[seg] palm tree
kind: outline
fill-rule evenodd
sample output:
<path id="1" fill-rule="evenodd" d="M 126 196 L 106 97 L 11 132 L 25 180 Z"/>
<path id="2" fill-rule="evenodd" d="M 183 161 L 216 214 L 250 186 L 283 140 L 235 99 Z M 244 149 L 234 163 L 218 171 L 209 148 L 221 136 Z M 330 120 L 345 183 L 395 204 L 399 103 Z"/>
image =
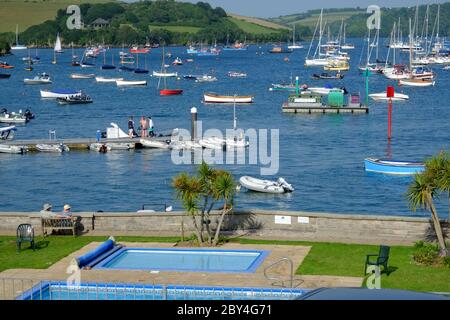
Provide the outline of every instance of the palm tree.
<path id="1" fill-rule="evenodd" d="M 450 158 L 448 153 L 441 152 L 438 156 L 431 158 L 425 162 L 425 171 L 422 173 L 416 174 L 414 180 L 410 186 L 409 185 L 407 196 L 411 207 L 414 212 L 418 208 L 430 209 L 431 215 L 440 250 L 440 255 L 444 256 L 447 255 L 447 250 L 439 218 L 434 203 L 434 199 L 439 196 L 439 192 L 445 191 L 449 192 L 449 184 Z"/>
<path id="2" fill-rule="evenodd" d="M 196 235 L 200 245 L 204 244 L 205 242 L 209 245 L 217 245 L 225 216 L 231 212 L 235 189 L 235 184 L 232 175 L 226 171 L 211 168 L 204 162 L 198 167 L 197 176 L 190 176 L 186 173 L 181 173 L 173 179 L 172 185 L 177 191 L 177 198 L 182 201 L 183 206 L 191 217 L 193 225 L 196 231 Z M 212 236 L 212 231 L 210 227 L 210 213 L 214 207 L 218 202 L 223 202 L 223 208 L 216 227 L 214 238 Z"/>

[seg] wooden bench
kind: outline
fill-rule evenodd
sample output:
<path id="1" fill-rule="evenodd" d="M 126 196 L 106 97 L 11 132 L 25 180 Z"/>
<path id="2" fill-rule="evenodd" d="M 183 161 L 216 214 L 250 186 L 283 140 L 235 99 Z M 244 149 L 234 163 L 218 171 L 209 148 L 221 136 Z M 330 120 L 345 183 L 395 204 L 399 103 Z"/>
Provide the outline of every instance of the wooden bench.
<path id="1" fill-rule="evenodd" d="M 78 217 L 73 217 L 69 218 L 43 218 L 41 219 L 42 231 L 44 237 L 46 236 L 54 230 L 72 230 L 73 235 L 75 238 L 78 224 Z"/>

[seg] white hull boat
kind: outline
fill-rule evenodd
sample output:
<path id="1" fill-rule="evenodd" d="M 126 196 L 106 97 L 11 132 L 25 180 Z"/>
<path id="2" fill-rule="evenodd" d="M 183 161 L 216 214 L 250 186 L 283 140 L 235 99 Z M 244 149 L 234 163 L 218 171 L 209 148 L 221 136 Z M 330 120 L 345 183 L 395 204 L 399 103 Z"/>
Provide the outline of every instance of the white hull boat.
<path id="1" fill-rule="evenodd" d="M 168 73 L 153 71 L 153 74 L 152 72 L 153 77 L 178 77 L 178 73 L 177 72 L 173 73 Z"/>
<path id="2" fill-rule="evenodd" d="M 211 93 L 205 93 L 204 96 L 204 103 L 252 103 L 253 101 L 253 96 L 228 96 Z"/>
<path id="3" fill-rule="evenodd" d="M 110 149 L 111 150 L 126 150 L 135 149 L 135 144 L 133 143 L 108 143 L 106 144 L 107 148 L 109 145 Z"/>
<path id="4" fill-rule="evenodd" d="M 17 114 L 13 112 L 11 113 L 3 114 L 2 112 L 0 115 L 0 123 L 6 123 L 23 124 L 29 121 L 22 113 Z"/>
<path id="5" fill-rule="evenodd" d="M 212 137 L 214 138 L 208 138 L 200 139 L 198 143 L 204 148 L 209 149 L 224 150 L 226 145 L 224 140 L 223 139 Z"/>
<path id="6" fill-rule="evenodd" d="M 339 88 L 335 88 L 317 87 L 308 87 L 308 90 L 314 93 L 316 93 L 322 95 L 328 95 L 333 89 L 333 91 L 340 90 L 343 94 L 344 92 L 344 90 Z"/>
<path id="7" fill-rule="evenodd" d="M 280 194 L 294 191 L 294 188 L 289 184 L 282 178 L 280 178 L 276 181 L 267 180 L 259 179 L 248 176 L 243 176 L 239 179 L 240 185 L 250 190 L 259 192 L 268 193 Z"/>
<path id="8" fill-rule="evenodd" d="M 31 85 L 47 84 L 51 84 L 52 82 L 50 77 L 46 74 L 42 74 L 42 75 L 35 76 L 35 77 L 31 79 L 29 78 L 25 78 L 24 80 L 24 84 Z"/>
<path id="9" fill-rule="evenodd" d="M 143 147 L 148 148 L 170 149 L 170 144 L 164 141 L 160 141 L 151 139 L 146 139 L 142 138 L 142 139 L 139 140 Z"/>
<path id="10" fill-rule="evenodd" d="M 0 153 L 20 154 L 26 153 L 28 150 L 29 149 L 25 146 L 16 146 L 0 144 Z"/>
<path id="11" fill-rule="evenodd" d="M 145 86 L 147 85 L 147 81 L 145 80 L 129 81 L 131 80 L 116 80 L 116 85 L 119 86 Z"/>
<path id="12" fill-rule="evenodd" d="M 73 96 L 79 97 L 82 95 L 81 91 L 63 90 L 57 90 L 53 91 L 45 90 L 40 90 L 41 97 L 44 98 L 49 98 L 53 99 L 60 98 L 64 98 L 75 97 Z"/>
<path id="13" fill-rule="evenodd" d="M 88 79 L 95 78 L 95 74 L 72 74 L 69 76 L 73 79 Z"/>
<path id="14" fill-rule="evenodd" d="M 93 143 L 89 145 L 89 150 L 100 152 L 108 152 L 112 150 L 111 145 L 100 143 Z"/>
<path id="15" fill-rule="evenodd" d="M 218 80 L 216 77 L 207 75 L 202 75 L 204 76 L 199 77 L 198 76 L 196 80 L 194 81 L 196 82 L 214 82 Z"/>
<path id="16" fill-rule="evenodd" d="M 59 153 L 71 151 L 67 145 L 61 144 L 37 144 L 36 147 L 37 150 L 41 152 L 54 152 Z"/>
<path id="17" fill-rule="evenodd" d="M 329 59 L 326 59 L 320 58 L 318 59 L 306 59 L 305 62 L 305 66 L 324 66 L 328 65 L 329 61 Z"/>
<path id="18" fill-rule="evenodd" d="M 424 87 L 433 86 L 435 85 L 435 81 L 434 80 L 424 79 L 401 79 L 403 80 L 399 80 L 399 85 L 409 86 L 420 87 Z"/>
<path id="19" fill-rule="evenodd" d="M 382 93 L 377 93 L 369 94 L 369 97 L 373 99 L 375 101 L 389 101 L 389 99 L 392 99 L 392 101 L 405 101 L 409 99 L 409 96 L 405 94 L 395 92 L 394 95 L 394 97 L 390 98 L 388 98 L 386 92 L 380 92 Z"/>
<path id="20" fill-rule="evenodd" d="M 125 79 L 121 78 L 109 78 L 99 77 L 95 77 L 96 81 L 96 82 L 105 83 L 109 83 L 113 82 L 115 83 L 117 81 L 122 81 Z"/>

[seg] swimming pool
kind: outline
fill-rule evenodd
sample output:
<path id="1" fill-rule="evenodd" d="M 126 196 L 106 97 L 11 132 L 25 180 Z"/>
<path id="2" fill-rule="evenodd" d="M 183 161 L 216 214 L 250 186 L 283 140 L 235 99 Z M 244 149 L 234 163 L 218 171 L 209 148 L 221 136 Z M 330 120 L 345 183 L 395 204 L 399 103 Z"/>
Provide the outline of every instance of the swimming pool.
<path id="1" fill-rule="evenodd" d="M 168 249 L 156 248 L 121 248 L 93 267 L 96 269 L 116 269 L 149 270 L 184 271 L 199 272 L 228 272 L 251 273 L 255 271 L 268 255 L 269 251 L 253 250 L 224 250 L 176 249 L 172 248 Z"/>
<path id="2" fill-rule="evenodd" d="M 170 285 L 172 286 L 129 284 L 99 283 L 83 283 L 78 286 L 68 286 L 66 282 L 50 281 L 42 281 L 15 299 L 20 300 L 269 300 L 290 300 L 298 298 L 310 290 L 304 289 L 285 289 L 251 288 L 213 287 L 183 286 Z"/>

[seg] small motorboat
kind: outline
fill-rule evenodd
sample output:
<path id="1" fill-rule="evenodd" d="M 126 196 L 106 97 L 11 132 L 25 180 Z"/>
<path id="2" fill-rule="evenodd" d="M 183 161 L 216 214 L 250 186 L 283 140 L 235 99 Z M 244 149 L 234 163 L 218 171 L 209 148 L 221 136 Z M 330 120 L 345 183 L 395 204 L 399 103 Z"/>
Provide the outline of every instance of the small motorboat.
<path id="1" fill-rule="evenodd" d="M 135 149 L 135 143 L 127 143 L 123 142 L 125 143 L 108 143 L 105 145 L 110 146 L 111 150 L 128 150 Z"/>
<path id="2" fill-rule="evenodd" d="M 0 140 L 12 140 L 14 136 L 14 134 L 17 130 L 16 126 L 12 125 L 13 126 L 4 127 L 0 127 Z"/>
<path id="3" fill-rule="evenodd" d="M 286 49 L 288 50 L 281 48 L 283 47 L 274 47 L 268 51 L 269 53 L 276 54 L 288 53 L 292 53 L 294 51 L 291 49 Z"/>
<path id="4" fill-rule="evenodd" d="M 242 176 L 239 180 L 241 185 L 249 190 L 266 193 L 280 194 L 294 191 L 294 188 L 289 184 L 282 178 L 279 178 L 275 181 L 259 179 L 253 177 L 247 176 Z"/>
<path id="5" fill-rule="evenodd" d="M 391 99 L 393 101 L 407 101 L 409 98 L 409 96 L 405 94 L 395 92 L 394 95 L 395 96 L 391 98 L 388 98 L 386 92 L 380 92 L 382 93 L 377 93 L 369 94 L 369 97 L 373 99 L 375 101 L 389 101 L 389 99 Z"/>
<path id="6" fill-rule="evenodd" d="M 57 98 L 58 103 L 61 104 L 85 104 L 92 103 L 93 101 L 91 97 L 85 94 L 81 94 L 81 95 L 72 96 Z"/>
<path id="7" fill-rule="evenodd" d="M 183 75 L 183 78 L 189 80 L 195 80 L 199 78 L 200 77 L 202 76 L 200 75 L 194 75 L 188 74 L 190 75 Z"/>
<path id="8" fill-rule="evenodd" d="M 101 69 L 104 70 L 114 70 L 116 67 L 117 66 L 105 64 L 101 66 Z"/>
<path id="9" fill-rule="evenodd" d="M 326 80 L 333 79 L 343 79 L 344 77 L 344 75 L 338 72 L 334 75 L 331 75 L 327 73 L 315 74 L 313 74 L 311 78 L 315 80 L 324 79 L 328 79 Z"/>
<path id="10" fill-rule="evenodd" d="M 181 89 L 161 89 L 160 91 L 160 95 L 162 96 L 175 95 L 179 95 L 183 93 L 183 90 Z"/>
<path id="11" fill-rule="evenodd" d="M 141 144 L 144 148 L 151 148 L 166 149 L 170 149 L 170 141 L 161 141 L 148 138 L 143 138 L 139 140 Z"/>
<path id="12" fill-rule="evenodd" d="M 50 144 L 36 144 L 36 149 L 41 152 L 52 152 L 59 153 L 71 151 L 67 145 L 60 143 L 58 144 L 52 143 Z"/>
<path id="13" fill-rule="evenodd" d="M 198 142 L 203 148 L 208 149 L 226 150 L 226 145 L 224 140 L 219 138 L 216 139 L 215 140 L 213 136 L 212 138 L 204 138 L 199 140 Z"/>
<path id="14" fill-rule="evenodd" d="M 147 81 L 145 80 L 116 80 L 116 85 L 119 86 L 145 86 L 147 85 Z"/>
<path id="15" fill-rule="evenodd" d="M 75 73 L 70 75 L 70 78 L 75 79 L 88 79 L 95 78 L 95 74 L 85 74 Z"/>
<path id="16" fill-rule="evenodd" d="M 52 83 L 51 79 L 49 75 L 45 73 L 41 73 L 43 74 L 38 75 L 33 78 L 25 78 L 24 80 L 24 84 L 31 85 L 46 84 L 50 84 Z"/>
<path id="17" fill-rule="evenodd" d="M 228 76 L 234 78 L 246 78 L 247 76 L 247 74 L 242 72 L 230 71 L 229 73 L 228 71 Z"/>
<path id="18" fill-rule="evenodd" d="M 143 54 L 150 52 L 150 49 L 148 48 L 139 48 L 138 46 L 134 46 L 130 49 L 130 53 L 140 54 L 145 53 Z"/>
<path id="19" fill-rule="evenodd" d="M 334 88 L 330 86 L 327 86 L 323 87 L 308 87 L 307 89 L 312 92 L 315 93 L 322 95 L 327 95 L 332 91 L 338 91 L 343 93 L 346 94 L 348 93 L 346 89 L 344 88 Z"/>
<path id="20" fill-rule="evenodd" d="M 117 81 L 121 81 L 125 79 L 121 78 L 111 78 L 99 77 L 95 77 L 96 81 L 96 82 L 105 83 L 109 83 L 113 82 L 115 83 Z"/>
<path id="21" fill-rule="evenodd" d="M 0 68 L 7 69 L 12 69 L 15 67 L 11 65 L 10 65 L 6 62 L 2 61 L 0 61 Z"/>
<path id="22" fill-rule="evenodd" d="M 366 158 L 364 161 L 366 171 L 380 173 L 396 175 L 413 175 L 421 172 L 425 170 L 425 164 L 420 162 L 401 161 L 391 160 L 386 160 L 374 158 Z"/>
<path id="23" fill-rule="evenodd" d="M 195 81 L 196 82 L 214 82 L 218 80 L 215 76 L 207 75 L 203 75 L 201 76 L 196 78 Z"/>
<path id="24" fill-rule="evenodd" d="M 80 96 L 82 95 L 81 91 L 70 90 L 60 89 L 49 91 L 51 90 L 40 90 L 41 97 L 44 98 L 52 99 L 63 98 L 73 96 Z"/>
<path id="25" fill-rule="evenodd" d="M 112 150 L 112 149 L 110 144 L 98 143 L 93 143 L 89 145 L 89 150 L 96 151 L 101 153 L 105 153 Z"/>
<path id="26" fill-rule="evenodd" d="M 213 93 L 204 93 L 204 98 L 203 102 L 206 103 L 238 103 L 236 104 L 252 103 L 253 101 L 253 96 L 248 95 L 246 96 L 239 96 L 237 95 L 233 96 L 221 95 Z"/>
<path id="27" fill-rule="evenodd" d="M 171 63 L 174 65 L 181 65 L 183 64 L 182 60 L 178 57 Z"/>
<path id="28" fill-rule="evenodd" d="M 1 73 L 0 74 L 0 79 L 5 79 L 10 78 L 11 74 Z"/>
<path id="29" fill-rule="evenodd" d="M 79 62 L 79 66 L 82 68 L 91 68 L 95 67 L 95 64 L 83 61 L 80 64 Z M 72 65 L 74 65 L 73 62 Z"/>
<path id="30" fill-rule="evenodd" d="M 12 145 L 0 144 L 0 153 L 20 154 L 23 154 L 29 151 L 27 146 L 20 146 Z"/>
<path id="31" fill-rule="evenodd" d="M 8 112 L 6 108 L 4 108 L 0 110 L 0 122 L 5 123 L 14 123 L 18 124 L 23 123 L 21 124 L 26 123 L 35 117 L 28 108 L 23 114 L 21 109 L 18 113 L 14 112 Z"/>

